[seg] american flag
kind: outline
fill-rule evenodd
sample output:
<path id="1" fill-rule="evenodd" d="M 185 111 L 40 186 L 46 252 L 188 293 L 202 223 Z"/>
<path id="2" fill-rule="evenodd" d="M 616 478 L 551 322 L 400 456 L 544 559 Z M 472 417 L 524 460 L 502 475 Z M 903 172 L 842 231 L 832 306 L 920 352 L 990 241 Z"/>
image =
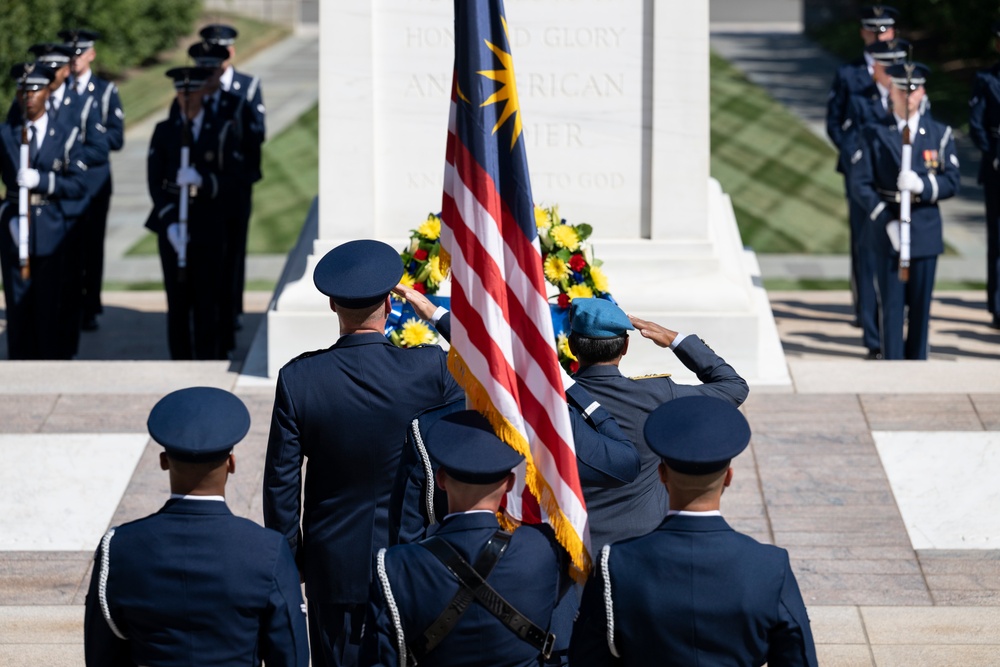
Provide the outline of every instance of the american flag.
<path id="1" fill-rule="evenodd" d="M 539 249 L 518 98 L 502 0 L 455 0 L 455 69 L 446 157 L 442 214 L 442 248 L 450 257 L 452 274 L 451 301 L 453 317 L 449 365 L 475 408 L 487 417 L 501 438 L 526 457 L 523 473 L 517 476 L 522 489 L 508 497 L 507 511 L 526 521 L 547 520 L 581 572 L 589 572 L 587 517 L 578 472 L 561 371 L 558 362 Z"/>

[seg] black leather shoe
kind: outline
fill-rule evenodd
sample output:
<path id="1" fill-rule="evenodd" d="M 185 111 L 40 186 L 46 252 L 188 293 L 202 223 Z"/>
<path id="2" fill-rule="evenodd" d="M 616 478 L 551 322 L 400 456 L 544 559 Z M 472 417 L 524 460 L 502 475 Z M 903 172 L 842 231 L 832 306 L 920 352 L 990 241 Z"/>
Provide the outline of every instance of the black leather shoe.
<path id="1" fill-rule="evenodd" d="M 992 321 L 990 326 L 994 329 L 1000 329 L 1000 316 L 995 315 L 994 317 L 993 315 Z"/>
<path id="2" fill-rule="evenodd" d="M 867 351 L 866 360 L 880 360 L 884 359 L 883 355 L 880 350 L 876 349 L 871 349 Z"/>

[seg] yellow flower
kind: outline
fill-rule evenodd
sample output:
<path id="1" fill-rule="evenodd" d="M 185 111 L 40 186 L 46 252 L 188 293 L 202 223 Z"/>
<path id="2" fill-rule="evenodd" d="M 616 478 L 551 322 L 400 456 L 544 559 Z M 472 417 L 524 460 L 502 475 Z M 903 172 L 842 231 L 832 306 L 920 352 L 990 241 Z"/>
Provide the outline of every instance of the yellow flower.
<path id="1" fill-rule="evenodd" d="M 413 287 L 415 281 L 413 276 L 409 272 L 405 272 L 400 279 L 400 283 L 407 287 Z"/>
<path id="2" fill-rule="evenodd" d="M 536 228 L 541 229 L 548 227 L 549 223 L 549 216 L 547 210 L 539 206 L 535 206 L 534 211 L 536 226 Z"/>
<path id="3" fill-rule="evenodd" d="M 544 274 L 548 280 L 554 284 L 557 284 L 569 276 L 569 268 L 565 261 L 553 254 L 549 254 L 543 265 Z"/>
<path id="4" fill-rule="evenodd" d="M 571 251 L 576 251 L 579 247 L 580 243 L 578 233 L 573 227 L 564 224 L 560 224 L 555 226 L 551 229 L 550 234 L 557 246 L 565 248 Z"/>
<path id="5" fill-rule="evenodd" d="M 576 298 L 592 298 L 594 295 L 590 287 L 584 284 L 577 284 L 570 287 L 566 292 L 567 295 L 571 301 Z"/>
<path id="6" fill-rule="evenodd" d="M 439 284 L 445 281 L 448 277 L 447 268 L 441 266 L 441 261 L 440 256 L 434 256 L 429 261 L 430 269 L 430 281 Z"/>
<path id="7" fill-rule="evenodd" d="M 602 293 L 608 292 L 608 279 L 602 270 L 598 266 L 591 265 L 590 270 L 590 277 L 593 283 L 595 290 Z"/>
<path id="8" fill-rule="evenodd" d="M 424 344 L 434 344 L 437 339 L 437 334 L 425 323 L 415 318 L 411 318 L 404 323 L 401 330 L 401 338 L 405 347 L 413 347 Z"/>
<path id="9" fill-rule="evenodd" d="M 435 240 L 439 238 L 441 229 L 441 220 L 438 216 L 431 214 L 424 223 L 421 224 L 417 230 L 417 233 L 430 240 Z"/>
<path id="10" fill-rule="evenodd" d="M 574 361 L 579 360 L 573 354 L 570 349 L 567 335 L 563 334 L 559 334 L 557 341 L 557 349 L 561 355 Z"/>

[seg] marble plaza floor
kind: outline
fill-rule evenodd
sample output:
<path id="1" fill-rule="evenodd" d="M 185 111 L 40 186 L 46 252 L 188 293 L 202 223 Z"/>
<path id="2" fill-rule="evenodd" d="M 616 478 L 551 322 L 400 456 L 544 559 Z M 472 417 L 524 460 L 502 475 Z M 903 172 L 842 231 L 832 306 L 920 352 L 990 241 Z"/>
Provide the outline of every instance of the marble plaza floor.
<path id="1" fill-rule="evenodd" d="M 846 292 L 787 292 L 770 294 L 793 380 L 792 388 L 755 388 L 744 408 L 754 432 L 750 449 L 736 461 L 736 479 L 723 501 L 723 512 L 737 528 L 788 549 L 811 617 L 822 666 L 1000 665 L 1000 380 L 1000 332 L 988 327 L 980 292 L 936 293 L 930 362 L 865 362 L 849 317 Z M 269 296 L 253 294 L 236 362 L 175 363 L 166 361 L 162 293 L 109 293 L 101 330 L 85 336 L 79 362 L 0 362 L 0 614 L 0 666 L 81 666 L 83 606 L 94 548 L 105 528 L 158 510 L 167 493 L 167 480 L 145 431 L 145 416 L 158 398 L 172 389 L 197 384 L 231 388 L 249 405 L 253 420 L 250 434 L 237 450 L 238 466 L 228 491 L 233 511 L 260 521 L 261 472 L 273 390 L 267 381 L 238 373 Z"/>

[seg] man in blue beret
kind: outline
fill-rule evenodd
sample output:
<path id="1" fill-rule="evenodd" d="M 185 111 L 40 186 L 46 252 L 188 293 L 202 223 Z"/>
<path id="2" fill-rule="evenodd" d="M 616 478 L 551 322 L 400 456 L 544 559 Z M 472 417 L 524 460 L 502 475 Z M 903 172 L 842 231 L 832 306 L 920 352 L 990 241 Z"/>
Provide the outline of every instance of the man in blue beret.
<path id="1" fill-rule="evenodd" d="M 384 336 L 385 324 L 391 309 L 389 294 L 404 272 L 399 253 L 390 246 L 374 240 L 355 240 L 336 247 L 321 259 L 314 272 L 314 285 L 327 297 L 339 321 L 341 337 L 331 348 L 301 355 L 284 366 L 278 376 L 263 482 L 264 523 L 284 534 L 302 570 L 308 602 L 313 666 L 355 665 L 369 587 L 371 558 L 389 543 L 388 510 L 392 485 L 399 462 L 407 426 L 413 415 L 428 407 L 460 399 L 465 395 L 448 370 L 445 352 L 436 346 L 397 348 Z M 307 467 L 303 503 L 300 499 L 303 462 Z"/>
<path id="2" fill-rule="evenodd" d="M 408 663 L 433 666 L 505 664 L 514 667 L 536 666 L 548 656 L 556 638 L 549 630 L 553 610 L 568 584 L 566 556 L 548 525 L 523 525 L 511 534 L 501 530 L 496 516 L 502 500 L 515 483 L 514 469 L 524 458 L 500 440 L 484 417 L 468 409 L 444 416 L 427 431 L 426 447 L 438 467 L 435 481 L 448 495 L 448 513 L 433 536 L 419 542 L 379 550 L 359 664 L 365 666 L 405 667 Z"/>
<path id="3" fill-rule="evenodd" d="M 746 381 L 728 364 L 696 336 L 680 334 L 655 323 L 628 316 L 615 304 L 604 299 L 577 299 L 571 302 L 569 346 L 581 364 L 573 379 L 605 407 L 639 451 L 641 466 L 640 474 L 633 482 L 616 489 L 594 489 L 587 499 L 594 550 L 607 543 L 647 533 L 658 525 L 667 509 L 667 495 L 656 474 L 659 459 L 646 443 L 642 428 L 649 413 L 663 403 L 681 396 L 715 396 L 737 407 L 746 399 L 749 390 Z M 641 336 L 664 348 L 670 348 L 685 367 L 694 372 L 703 385 L 676 384 L 667 374 L 634 378 L 623 377 L 618 367 L 630 344 L 628 333 L 637 329 Z"/>
<path id="4" fill-rule="evenodd" d="M 942 224 L 939 202 L 956 195 L 960 187 L 959 161 L 951 127 L 922 112 L 928 68 L 920 63 L 901 63 L 886 68 L 893 86 L 889 93 L 893 114 L 883 122 L 869 123 L 861 131 L 849 174 L 851 198 L 865 213 L 875 254 L 875 281 L 879 305 L 882 358 L 889 360 L 926 360 L 929 353 L 930 308 L 938 255 L 944 251 Z M 901 280 L 899 268 L 903 240 L 901 220 L 903 192 L 907 192 L 910 203 L 909 246 L 910 260 L 907 281 Z M 903 135 L 908 135 L 912 152 L 910 164 L 902 164 Z"/>
<path id="5" fill-rule="evenodd" d="M 661 524 L 651 534 L 602 547 L 586 589 L 572 637 L 570 660 L 575 667 L 728 665 L 754 667 L 767 663 L 771 667 L 813 667 L 818 664 L 806 610 L 785 549 L 763 544 L 733 530 L 720 515 L 721 496 L 734 479 L 730 461 L 748 446 L 751 431 L 740 411 L 724 400 L 705 396 L 688 396 L 666 403 L 651 414 L 644 428 L 647 443 L 662 460 L 657 471 L 670 496 L 670 508 Z"/>
<path id="6" fill-rule="evenodd" d="M 290 549 L 281 535 L 231 513 L 225 501 L 226 478 L 236 470 L 232 448 L 247 435 L 251 418 L 240 398 L 218 388 L 195 387 L 169 393 L 154 406 L 147 423 L 151 438 L 166 449 L 160 456 L 160 467 L 169 472 L 171 497 L 158 513 L 108 530 L 98 547 L 86 601 L 85 650 L 87 667 L 130 667 L 136 665 L 259 665 L 262 659 L 268 666 L 309 667 L 307 632 L 298 574 Z"/>

